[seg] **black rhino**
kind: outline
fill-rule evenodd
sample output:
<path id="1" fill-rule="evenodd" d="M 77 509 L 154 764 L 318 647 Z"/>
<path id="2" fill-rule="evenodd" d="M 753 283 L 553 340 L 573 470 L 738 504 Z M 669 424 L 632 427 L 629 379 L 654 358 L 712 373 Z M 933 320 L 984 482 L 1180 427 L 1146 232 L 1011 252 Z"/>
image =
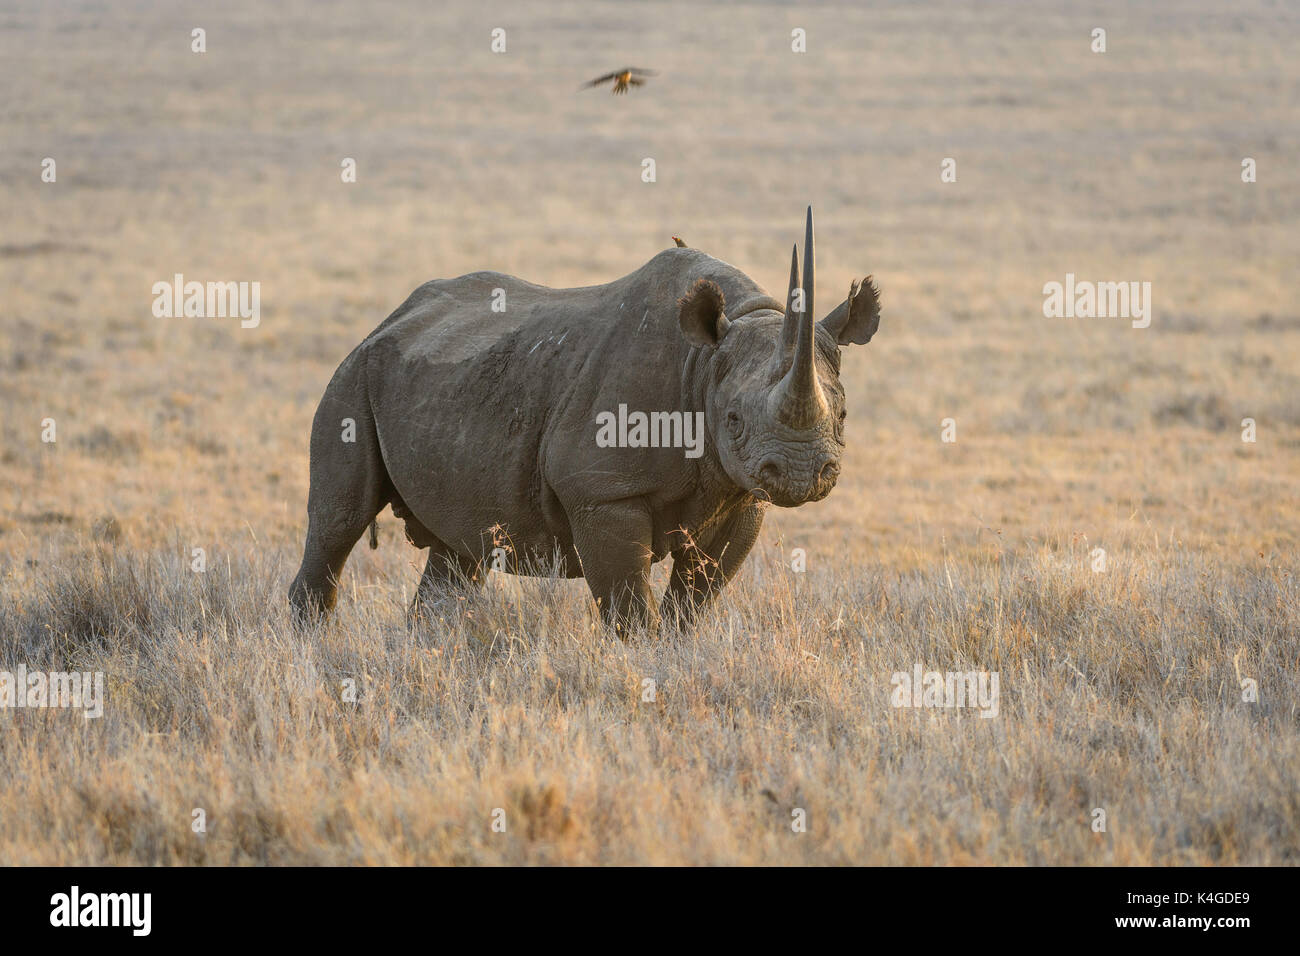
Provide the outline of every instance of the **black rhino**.
<path id="1" fill-rule="evenodd" d="M 679 242 L 627 276 L 605 285 L 557 290 L 488 271 L 423 284 L 342 362 L 323 395 L 312 426 L 307 533 L 303 561 L 289 594 L 298 615 L 329 611 L 336 599 L 338 577 L 352 548 L 387 503 L 405 523 L 408 540 L 430 551 L 415 602 L 457 581 L 479 581 L 491 567 L 519 574 L 554 573 L 585 578 L 606 622 L 619 628 L 656 624 L 661 612 L 684 624 L 735 574 L 756 540 L 767 506 L 793 507 L 825 497 L 837 481 L 843 444 L 844 392 L 839 379 L 840 347 L 868 342 L 879 327 L 879 292 L 869 276 L 819 323 L 813 314 L 814 245 L 811 207 L 807 216 L 802 284 L 795 249 L 784 308 L 739 269 Z M 656 610 L 648 580 L 651 564 L 671 555 L 674 563 L 662 607 Z M 704 426 L 695 451 L 681 447 L 694 421 Z M 597 436 L 618 414 L 618 442 Z"/>

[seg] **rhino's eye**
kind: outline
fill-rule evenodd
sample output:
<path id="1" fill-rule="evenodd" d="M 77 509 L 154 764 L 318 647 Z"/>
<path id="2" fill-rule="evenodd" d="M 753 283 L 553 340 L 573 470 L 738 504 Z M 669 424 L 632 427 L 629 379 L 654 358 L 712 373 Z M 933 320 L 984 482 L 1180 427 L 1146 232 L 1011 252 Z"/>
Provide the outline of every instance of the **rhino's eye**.
<path id="1" fill-rule="evenodd" d="M 726 426 L 729 433 L 733 438 L 738 438 L 741 431 L 741 419 L 739 415 L 736 411 L 732 410 L 727 413 L 726 420 Z"/>

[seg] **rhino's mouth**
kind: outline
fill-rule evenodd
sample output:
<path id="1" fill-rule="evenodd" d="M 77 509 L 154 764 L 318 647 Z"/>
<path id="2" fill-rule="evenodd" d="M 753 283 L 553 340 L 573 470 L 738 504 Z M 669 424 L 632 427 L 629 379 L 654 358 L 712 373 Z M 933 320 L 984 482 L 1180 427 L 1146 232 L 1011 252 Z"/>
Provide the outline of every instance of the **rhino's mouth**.
<path id="1" fill-rule="evenodd" d="M 750 491 L 757 499 L 784 508 L 794 508 L 823 499 L 829 494 L 830 489 L 818 490 L 809 494 L 796 494 L 780 491 L 770 493 L 761 488 Z"/>
<path id="2" fill-rule="evenodd" d="M 828 496 L 837 482 L 839 469 L 837 465 L 832 472 L 813 479 L 810 483 L 801 484 L 779 479 L 765 480 L 763 478 L 751 479 L 753 486 L 748 489 L 748 493 L 757 500 L 785 508 L 791 508 L 821 500 Z"/>

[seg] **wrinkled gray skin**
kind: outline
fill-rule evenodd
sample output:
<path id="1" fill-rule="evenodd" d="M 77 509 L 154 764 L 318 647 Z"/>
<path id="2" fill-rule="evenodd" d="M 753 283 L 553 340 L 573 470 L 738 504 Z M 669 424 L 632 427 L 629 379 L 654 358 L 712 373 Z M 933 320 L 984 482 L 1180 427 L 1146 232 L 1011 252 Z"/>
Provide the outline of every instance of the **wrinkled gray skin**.
<path id="1" fill-rule="evenodd" d="M 416 598 L 417 606 L 457 581 L 481 581 L 497 547 L 505 548 L 505 571 L 584 576 L 606 622 L 620 629 L 658 623 L 649 583 L 650 565 L 671 554 L 674 566 L 661 612 L 683 624 L 734 575 L 754 544 L 768 503 L 789 508 L 825 497 L 836 483 L 843 446 L 844 393 L 839 381 L 840 346 L 869 341 L 879 324 L 879 302 L 869 276 L 827 317 L 814 325 L 812 221 L 809 209 L 804 258 L 805 311 L 798 311 L 796 259 L 785 309 L 738 269 L 692 248 L 668 248 L 635 272 L 604 286 L 555 290 L 489 271 L 424 284 L 344 360 L 327 388 L 314 419 L 310 452 L 309 520 L 303 562 L 289 592 L 298 617 L 332 609 L 346 557 L 382 508 L 391 503 L 413 545 L 431 550 Z M 621 402 L 631 411 L 705 412 L 704 455 L 691 460 L 681 448 L 600 448 L 596 442 L 598 413 L 616 412 Z M 492 311 L 493 289 L 505 289 L 505 312 Z M 355 421 L 355 442 L 343 442 L 344 418 Z"/>

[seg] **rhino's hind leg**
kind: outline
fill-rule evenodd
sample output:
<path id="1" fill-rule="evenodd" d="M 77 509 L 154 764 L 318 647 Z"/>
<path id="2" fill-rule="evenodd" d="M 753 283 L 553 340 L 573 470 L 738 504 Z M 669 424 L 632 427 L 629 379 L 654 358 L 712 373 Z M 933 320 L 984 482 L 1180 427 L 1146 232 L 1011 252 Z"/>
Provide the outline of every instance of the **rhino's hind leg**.
<path id="1" fill-rule="evenodd" d="M 310 517 L 303 561 L 289 591 L 290 602 L 296 618 L 301 621 L 312 615 L 327 615 L 336 605 L 339 578 L 352 548 L 365 531 L 370 518 L 355 529 L 345 516 Z"/>
<path id="2" fill-rule="evenodd" d="M 383 461 L 367 401 L 341 401 L 327 392 L 313 422 L 307 532 L 302 564 L 288 592 L 295 619 L 327 614 L 336 604 L 339 577 L 352 549 L 394 493 Z"/>

